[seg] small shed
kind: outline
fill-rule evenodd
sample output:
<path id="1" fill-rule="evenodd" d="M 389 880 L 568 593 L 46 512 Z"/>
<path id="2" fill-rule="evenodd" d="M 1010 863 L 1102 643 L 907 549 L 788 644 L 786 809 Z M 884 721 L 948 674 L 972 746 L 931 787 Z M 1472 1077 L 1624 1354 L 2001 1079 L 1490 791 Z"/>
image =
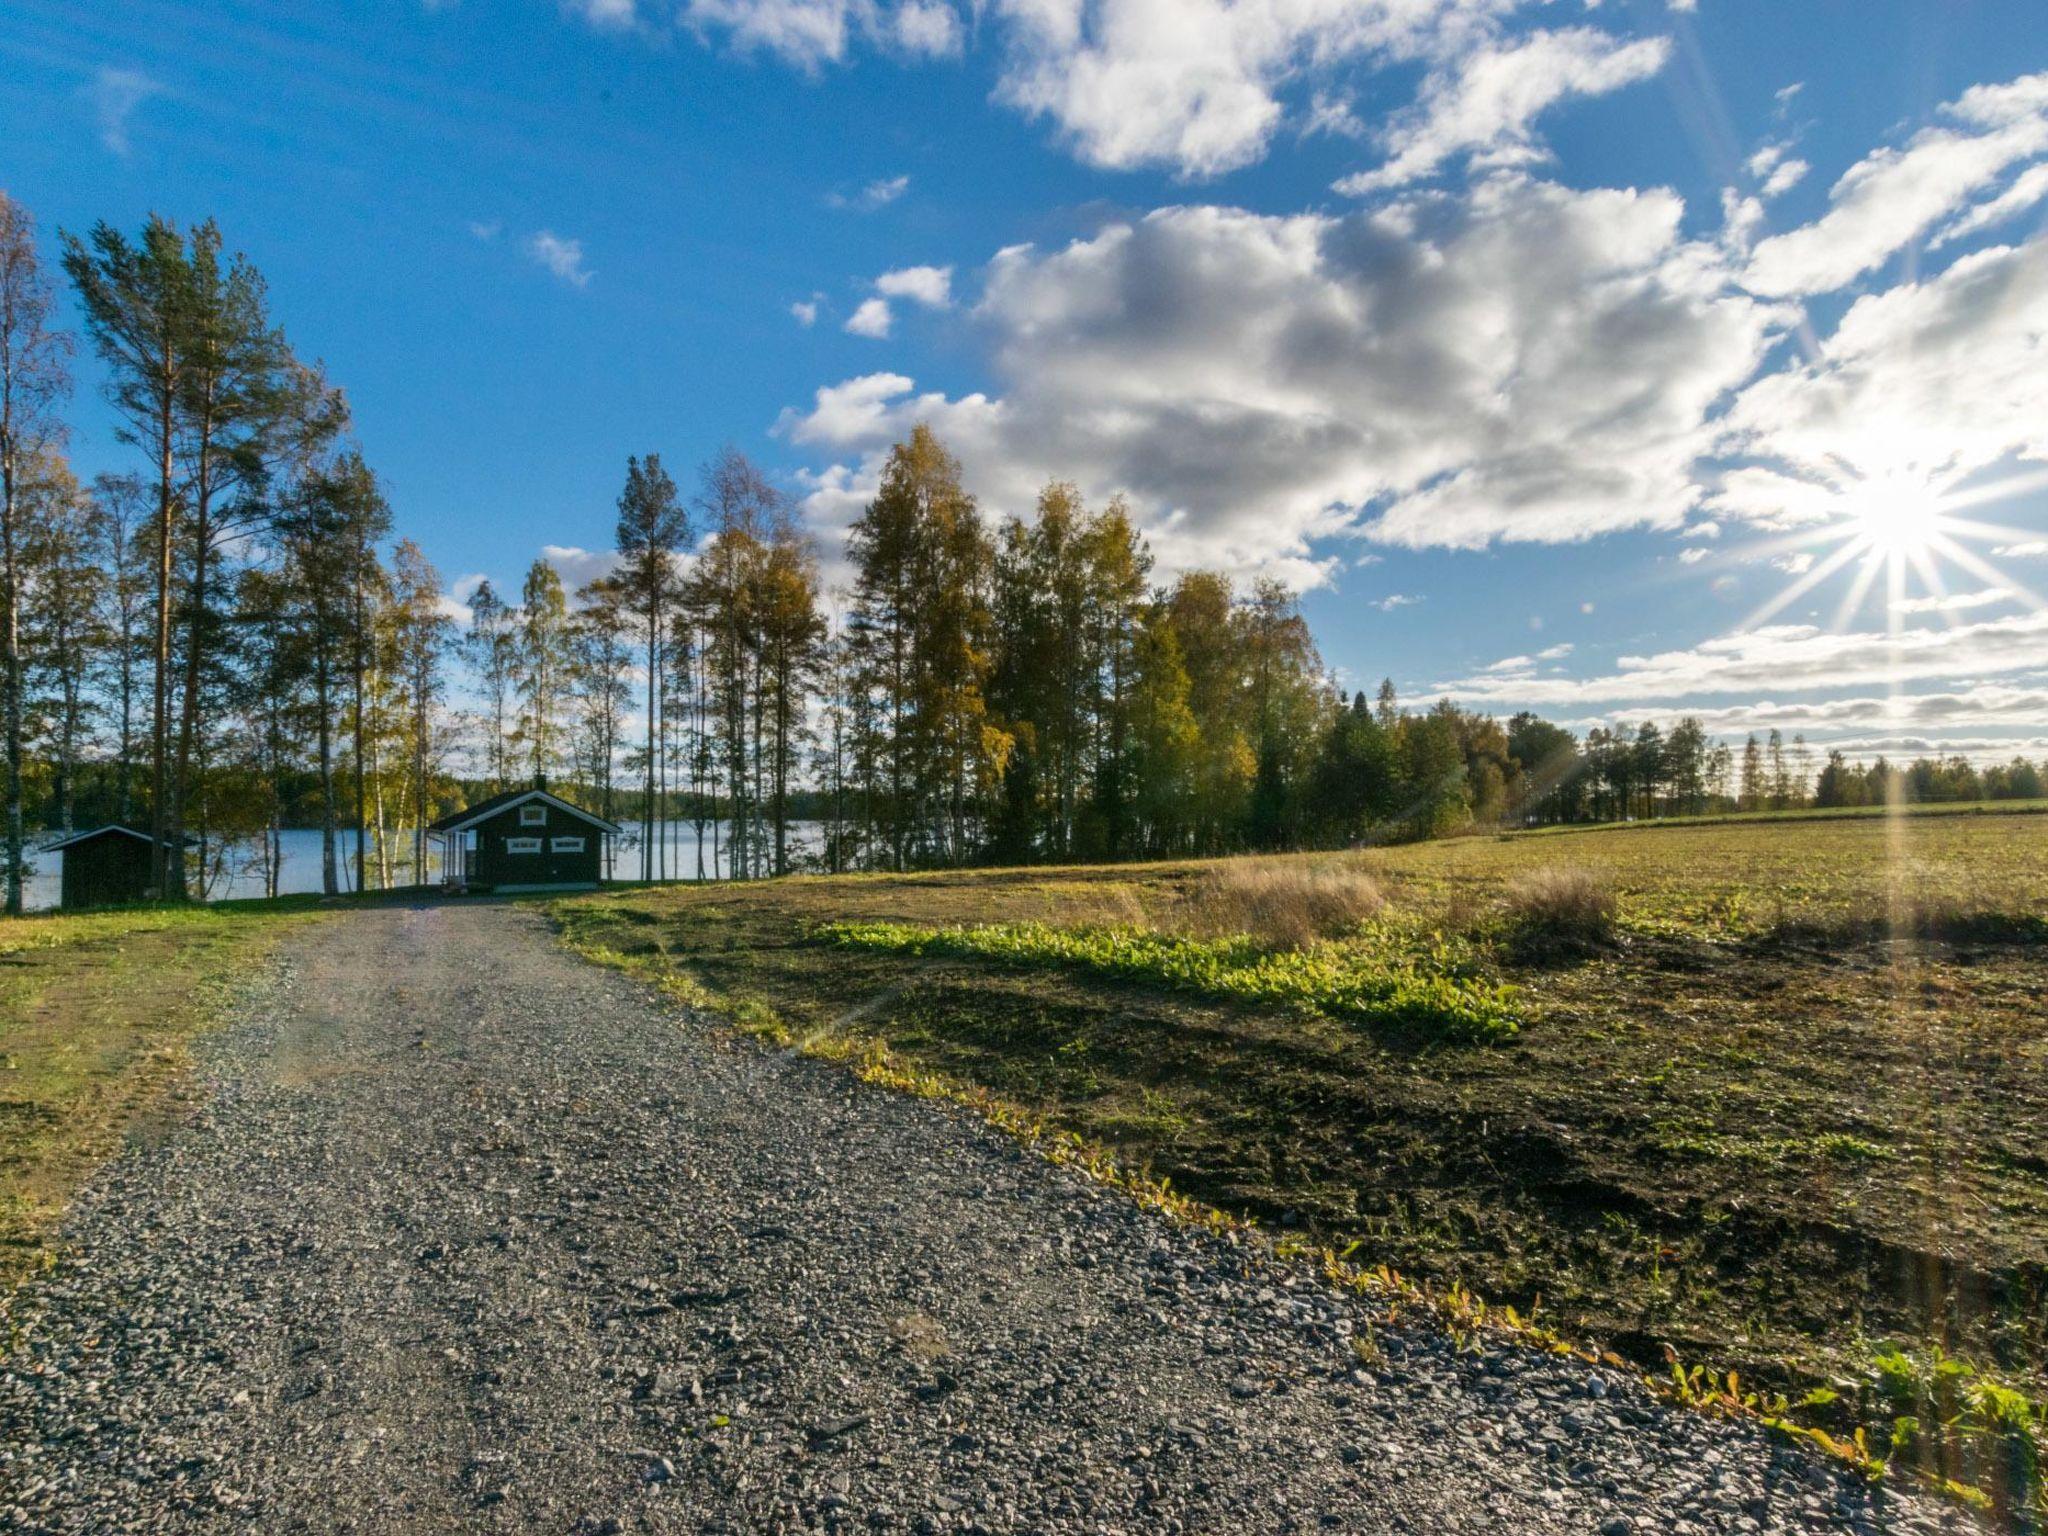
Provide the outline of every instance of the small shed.
<path id="1" fill-rule="evenodd" d="M 63 908 L 91 907 L 148 901 L 157 898 L 158 850 L 164 845 L 156 836 L 120 825 L 111 825 L 70 835 L 41 850 L 63 854 L 60 899 Z"/>
<path id="2" fill-rule="evenodd" d="M 606 839 L 619 834 L 620 827 L 551 793 L 543 776 L 530 788 L 503 792 L 431 823 L 427 831 L 442 846 L 444 885 L 457 890 L 473 889 L 506 893 L 593 888 L 604 882 L 609 863 Z"/>

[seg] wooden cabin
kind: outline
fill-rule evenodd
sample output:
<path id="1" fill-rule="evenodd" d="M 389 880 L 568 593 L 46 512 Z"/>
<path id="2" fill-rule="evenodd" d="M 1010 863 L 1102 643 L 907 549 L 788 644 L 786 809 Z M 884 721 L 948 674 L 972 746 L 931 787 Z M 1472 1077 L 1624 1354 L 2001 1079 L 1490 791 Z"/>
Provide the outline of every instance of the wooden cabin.
<path id="1" fill-rule="evenodd" d="M 427 830 L 442 846 L 443 884 L 450 889 L 511 893 L 594 888 L 605 881 L 609 864 L 606 839 L 620 834 L 620 827 L 549 792 L 544 775 L 530 788 L 504 792 L 433 822 Z"/>
<path id="2" fill-rule="evenodd" d="M 59 904 L 64 908 L 95 907 L 157 900 L 157 853 L 162 844 L 154 835 L 117 824 L 73 834 L 41 850 L 63 854 Z"/>

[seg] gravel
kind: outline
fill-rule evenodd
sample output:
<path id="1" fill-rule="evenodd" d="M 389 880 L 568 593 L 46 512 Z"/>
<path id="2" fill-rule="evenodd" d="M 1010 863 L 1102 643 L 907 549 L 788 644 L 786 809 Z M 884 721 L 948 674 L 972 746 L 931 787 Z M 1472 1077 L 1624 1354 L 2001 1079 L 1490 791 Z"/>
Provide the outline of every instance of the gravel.
<path id="1" fill-rule="evenodd" d="M 1403 1329 L 1226 1239 L 1183 1231 L 1040 1160 L 967 1116 L 855 1083 L 845 1071 L 736 1040 L 561 950 L 529 909 L 472 903 L 366 910 L 308 929 L 201 1053 L 206 1103 L 172 1133 L 113 1162 L 74 1206 L 65 1261 L 15 1301 L 16 1344 L 0 1369 L 0 1528 L 46 1531 L 1025 1532 L 1309 1531 L 1653 1533 L 1971 1530 L 1952 1509 L 1862 1484 L 1755 1431 L 1661 1407 L 1621 1376 L 1506 1348 L 1460 1354 L 1441 1334 Z"/>

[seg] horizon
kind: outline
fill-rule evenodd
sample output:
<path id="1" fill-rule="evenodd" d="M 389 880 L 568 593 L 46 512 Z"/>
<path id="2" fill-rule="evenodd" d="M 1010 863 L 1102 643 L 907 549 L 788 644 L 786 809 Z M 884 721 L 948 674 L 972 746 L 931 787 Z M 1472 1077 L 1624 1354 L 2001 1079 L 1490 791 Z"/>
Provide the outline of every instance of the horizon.
<path id="1" fill-rule="evenodd" d="M 923 419 L 959 454 L 985 513 L 1022 515 L 1045 480 L 1074 479 L 1093 505 L 1126 494 L 1165 574 L 1198 566 L 1287 579 L 1347 691 L 1391 675 L 1411 705 L 1441 696 L 1503 717 L 1525 707 L 1573 728 L 1693 715 L 1724 740 L 1777 729 L 1861 757 L 2044 755 L 2048 417 L 2048 44 L 2020 6 L 1881 5 L 1849 48 L 1823 23 L 1718 0 L 1541 13 L 1445 0 L 1398 28 L 1379 5 L 1336 7 L 1268 37 L 1246 8 L 1196 7 L 1184 54 L 1150 58 L 1113 24 L 1133 7 L 1090 8 L 1076 36 L 999 5 L 974 22 L 941 5 L 704 3 L 666 14 L 629 0 L 516 10 L 394 0 L 342 16 L 277 18 L 268 8 L 31 4 L 0 20 L 9 191 L 38 217 L 43 250 L 102 219 L 131 233 L 153 209 L 186 226 L 212 217 L 265 274 L 286 333 L 348 391 L 363 450 L 458 604 L 483 576 L 507 593 L 540 554 L 573 586 L 604 566 L 627 454 L 659 452 L 681 482 L 728 440 L 761 459 L 797 498 L 831 565 L 890 443 Z M 82 355 L 70 455 L 82 475 L 130 468 Z"/>

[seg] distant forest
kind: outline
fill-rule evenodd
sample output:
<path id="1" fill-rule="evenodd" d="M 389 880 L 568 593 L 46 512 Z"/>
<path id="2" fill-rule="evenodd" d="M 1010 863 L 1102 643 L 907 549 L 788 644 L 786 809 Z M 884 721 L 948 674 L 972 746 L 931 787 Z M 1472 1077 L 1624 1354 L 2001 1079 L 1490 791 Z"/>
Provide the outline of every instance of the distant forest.
<path id="1" fill-rule="evenodd" d="M 1090 509 L 1072 484 L 1049 483 L 1030 518 L 985 519 L 945 447 L 922 426 L 894 450 L 847 546 L 852 579 L 828 619 L 817 552 L 786 496 L 738 450 L 719 453 L 685 496 L 655 454 L 628 460 L 617 504 L 615 571 L 570 593 L 546 561 L 534 561 L 516 594 L 479 585 L 459 621 L 423 551 L 400 537 L 378 478 L 352 437 L 345 395 L 293 349 L 270 314 L 262 276 L 208 224 L 60 234 L 58 263 L 85 319 L 81 339 L 55 326 L 57 283 L 26 210 L 0 192 L 0 713 L 5 713 L 6 906 L 17 912 L 30 833 L 124 822 L 192 853 L 163 859 L 158 889 L 176 897 L 231 858 L 256 861 L 275 890 L 284 828 L 320 828 L 326 889 L 412 883 L 427 869 L 423 826 L 441 812 L 538 776 L 609 818 L 718 827 L 690 868 L 667 868 L 667 839 L 634 839 L 620 876 L 746 878 L 785 872 L 1206 854 L 1440 836 L 1478 827 L 1882 801 L 2039 797 L 2043 769 L 2024 761 L 1980 771 L 1961 759 L 1858 766 L 1772 734 L 1729 747 L 1691 718 L 1574 734 L 1527 713 L 1502 722 L 1446 702 L 1405 710 L 1390 683 L 1347 699 L 1334 685 L 1290 591 L 1200 570 L 1155 583 L 1150 553 L 1120 501 Z M 82 338 L 134 468 L 83 485 L 68 468 L 65 408 Z"/>

